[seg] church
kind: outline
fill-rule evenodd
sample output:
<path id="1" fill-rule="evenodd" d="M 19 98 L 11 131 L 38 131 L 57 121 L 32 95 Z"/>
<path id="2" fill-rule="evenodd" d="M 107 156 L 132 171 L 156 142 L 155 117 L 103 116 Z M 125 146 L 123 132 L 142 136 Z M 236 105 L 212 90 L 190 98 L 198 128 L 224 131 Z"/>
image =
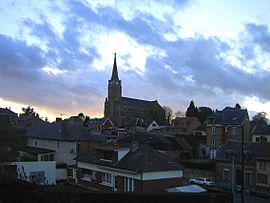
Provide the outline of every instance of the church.
<path id="1" fill-rule="evenodd" d="M 139 99 L 124 97 L 122 95 L 122 86 L 121 81 L 118 76 L 118 73 L 116 59 L 116 54 L 114 54 L 114 61 L 112 73 L 111 78 L 108 82 L 108 95 L 105 100 L 104 109 L 104 117 L 108 117 L 117 120 L 120 125 L 124 125 L 128 123 L 128 121 L 134 118 L 138 118 L 142 119 L 147 124 L 154 120 L 160 125 L 165 125 L 165 112 L 157 100 L 153 101 L 148 101 Z"/>

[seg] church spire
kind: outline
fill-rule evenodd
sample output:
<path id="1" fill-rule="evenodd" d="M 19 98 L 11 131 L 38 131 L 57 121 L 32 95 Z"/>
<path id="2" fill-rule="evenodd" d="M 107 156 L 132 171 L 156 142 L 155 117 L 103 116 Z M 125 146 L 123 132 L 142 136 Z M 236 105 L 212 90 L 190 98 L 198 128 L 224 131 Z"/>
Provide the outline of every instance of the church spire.
<path id="1" fill-rule="evenodd" d="M 111 80 L 115 80 L 113 81 L 119 80 L 118 75 L 117 67 L 116 58 L 116 53 L 114 53 L 114 62 L 113 69 L 112 73 Z"/>

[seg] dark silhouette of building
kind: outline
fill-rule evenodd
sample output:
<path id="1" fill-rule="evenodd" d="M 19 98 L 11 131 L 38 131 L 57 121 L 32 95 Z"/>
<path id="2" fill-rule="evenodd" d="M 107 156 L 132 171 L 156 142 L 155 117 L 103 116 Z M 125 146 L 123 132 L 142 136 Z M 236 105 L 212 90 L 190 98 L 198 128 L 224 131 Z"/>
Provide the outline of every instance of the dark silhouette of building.
<path id="1" fill-rule="evenodd" d="M 122 88 L 121 81 L 118 77 L 117 65 L 116 60 L 116 54 L 114 54 L 114 62 L 112 74 L 111 78 L 108 85 L 108 96 L 105 100 L 104 111 L 104 116 L 111 118 L 116 119 L 120 125 L 126 124 L 130 119 L 136 118 L 140 118 L 144 120 L 144 122 L 149 123 L 154 120 L 160 125 L 165 124 L 165 114 L 164 110 L 160 105 L 157 100 L 153 101 L 149 101 L 126 97 L 122 97 Z"/>

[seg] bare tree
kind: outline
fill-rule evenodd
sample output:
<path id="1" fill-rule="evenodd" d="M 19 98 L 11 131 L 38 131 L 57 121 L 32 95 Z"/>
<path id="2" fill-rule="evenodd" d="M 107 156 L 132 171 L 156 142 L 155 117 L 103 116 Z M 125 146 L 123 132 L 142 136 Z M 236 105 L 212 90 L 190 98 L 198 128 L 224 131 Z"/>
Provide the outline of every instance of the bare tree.
<path id="1" fill-rule="evenodd" d="M 165 112 L 166 121 L 166 125 L 169 125 L 170 124 L 173 112 L 171 108 L 167 106 L 163 106 L 163 108 Z"/>
<path id="2" fill-rule="evenodd" d="M 174 118 L 178 117 L 182 117 L 186 115 L 181 111 L 179 110 L 174 113 Z"/>

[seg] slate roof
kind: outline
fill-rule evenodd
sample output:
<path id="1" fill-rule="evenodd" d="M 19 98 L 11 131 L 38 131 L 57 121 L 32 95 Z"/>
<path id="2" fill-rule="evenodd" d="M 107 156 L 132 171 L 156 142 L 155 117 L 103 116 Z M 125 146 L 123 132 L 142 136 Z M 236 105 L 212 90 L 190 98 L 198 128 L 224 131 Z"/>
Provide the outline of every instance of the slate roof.
<path id="1" fill-rule="evenodd" d="M 146 145 L 143 145 L 138 147 L 138 149 L 133 152 L 131 150 L 123 159 L 122 158 L 117 166 L 117 168 L 118 168 L 141 172 L 159 171 L 176 170 L 183 169 L 183 167 L 177 163 L 171 160 L 170 158 L 154 149 Z"/>
<path id="2" fill-rule="evenodd" d="M 169 140 L 164 136 L 160 134 L 146 133 L 136 133 L 136 134 L 128 136 L 123 137 L 118 140 L 119 143 L 132 143 L 132 141 L 138 141 L 140 143 L 148 144 L 152 145 L 159 144 L 169 145 L 171 144 Z"/>
<path id="3" fill-rule="evenodd" d="M 65 133 L 62 129 L 62 124 L 56 123 L 35 123 L 27 128 L 25 136 L 30 137 L 39 138 L 43 139 L 62 140 L 74 141 L 78 140 L 95 141 L 103 142 L 106 138 L 100 134 L 89 131 L 87 129 L 80 125 L 76 124 L 71 124 L 65 123 L 66 127 L 67 125 Z"/>
<path id="4" fill-rule="evenodd" d="M 246 109 L 240 109 L 229 107 L 227 107 L 221 111 L 217 110 L 216 111 L 216 112 L 209 116 L 208 119 L 207 118 L 209 124 L 216 124 L 233 125 L 241 125 L 244 120 L 244 119 L 248 119 L 248 113 Z"/>
<path id="5" fill-rule="evenodd" d="M 135 126 L 146 127 L 146 125 L 142 118 L 133 118 L 129 120 L 125 126 Z"/>
<path id="6" fill-rule="evenodd" d="M 270 143 L 268 142 L 264 142 L 266 143 L 262 143 L 257 153 L 256 158 L 256 159 L 261 160 L 266 160 L 270 161 Z"/>
<path id="7" fill-rule="evenodd" d="M 183 169 L 183 167 L 179 164 L 171 160 L 170 159 L 170 158 L 154 149 L 146 145 L 140 145 L 137 149 L 133 151 L 131 150 L 118 162 L 113 163 L 101 161 L 96 159 L 96 150 L 92 150 L 92 151 L 80 156 L 75 159 L 78 161 L 85 162 L 105 166 L 107 165 L 113 168 L 117 168 L 122 169 L 139 172 L 161 171 L 176 170 Z"/>
<path id="8" fill-rule="evenodd" d="M 252 131 L 252 135 L 270 135 L 270 125 L 258 125 L 260 126 L 256 126 Z"/>
<path id="9" fill-rule="evenodd" d="M 26 146 L 17 150 L 20 151 L 26 152 L 32 154 L 42 154 L 54 152 L 56 151 L 42 148 L 34 147 Z"/>
<path id="10" fill-rule="evenodd" d="M 121 100 L 123 105 L 125 105 L 139 107 L 143 108 L 152 106 L 153 104 L 157 104 L 159 103 L 155 100 L 156 101 L 150 101 L 138 99 L 125 97 L 122 97 Z"/>
<path id="11" fill-rule="evenodd" d="M 18 116 L 17 113 L 14 112 L 7 108 L 0 108 L 0 114 L 7 114 L 12 116 L 16 116 L 17 117 Z"/>
<path id="12" fill-rule="evenodd" d="M 217 152 L 217 161 L 221 161 L 230 162 L 232 161 L 225 158 L 225 153 L 233 150 L 235 155 L 235 162 L 238 163 L 236 162 L 240 163 L 242 160 L 241 161 L 242 146 L 242 142 L 240 141 L 228 141 L 228 142 L 220 147 Z M 244 144 L 244 153 L 250 153 L 250 159 L 244 162 L 247 163 L 255 163 L 255 157 L 259 148 L 260 148 L 260 143 L 253 142 L 249 141 L 245 141 Z"/>

